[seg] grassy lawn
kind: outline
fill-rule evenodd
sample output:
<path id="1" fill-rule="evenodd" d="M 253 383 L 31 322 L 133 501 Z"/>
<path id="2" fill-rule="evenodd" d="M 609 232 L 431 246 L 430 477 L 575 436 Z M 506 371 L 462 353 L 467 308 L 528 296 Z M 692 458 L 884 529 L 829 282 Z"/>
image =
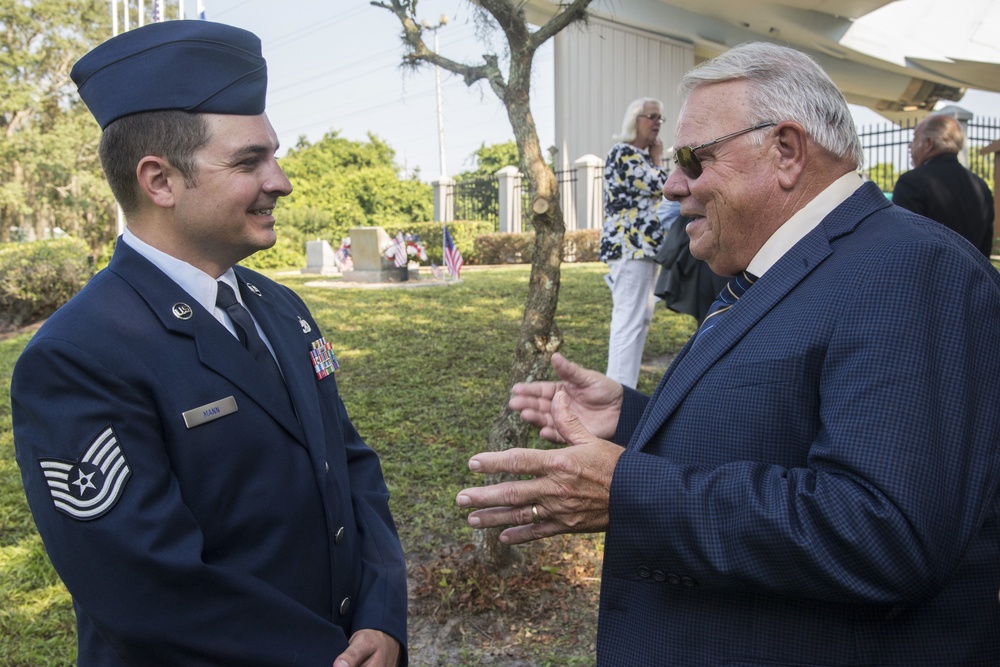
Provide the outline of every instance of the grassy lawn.
<path id="1" fill-rule="evenodd" d="M 466 268 L 461 284 L 439 287 L 376 289 L 306 287 L 316 277 L 278 276 L 303 297 L 334 347 L 341 364 L 337 380 L 355 426 L 381 457 L 407 558 L 426 572 L 442 552 L 466 549 L 473 538 L 453 500 L 458 490 L 481 481 L 466 471 L 466 460 L 484 447 L 486 431 L 506 400 L 511 359 L 528 282 L 527 266 Z M 72 666 L 75 653 L 74 620 L 69 597 L 48 563 L 25 503 L 13 451 L 8 391 L 0 392 L 0 665 L 7 667 Z M 611 300 L 603 279 L 604 264 L 564 265 L 558 322 L 564 337 L 563 354 L 583 365 L 604 371 Z M 510 664 L 514 654 L 540 665 L 593 665 L 593 633 L 589 641 L 539 641 L 538 635 L 511 633 L 495 664 Z M 677 352 L 694 330 L 694 320 L 657 307 L 646 348 L 647 360 Z M 600 537 L 567 538 L 529 566 L 545 572 L 561 571 L 569 581 L 580 550 L 600 551 Z M 463 588 L 474 582 L 451 577 L 445 568 L 432 574 L 443 591 L 443 613 L 463 614 Z M 0 381 L 8 388 L 14 362 L 32 334 L 26 333 L 0 340 Z M 491 664 L 470 636 L 459 660 L 452 658 L 439 664 Z M 639 388 L 651 392 L 662 372 L 644 369 Z M 413 637 L 413 662 L 437 665 L 421 654 L 422 638 Z"/>

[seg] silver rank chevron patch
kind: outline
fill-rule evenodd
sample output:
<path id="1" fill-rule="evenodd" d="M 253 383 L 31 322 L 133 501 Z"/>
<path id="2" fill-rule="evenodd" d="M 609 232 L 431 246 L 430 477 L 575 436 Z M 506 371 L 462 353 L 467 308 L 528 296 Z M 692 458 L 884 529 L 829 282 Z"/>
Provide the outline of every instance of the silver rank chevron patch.
<path id="1" fill-rule="evenodd" d="M 80 461 L 70 461 L 42 458 L 38 459 L 54 502 L 56 509 L 78 520 L 85 521 L 96 519 L 108 512 L 120 499 L 131 472 L 112 425 L 108 425 L 88 446 L 86 452 Z"/>

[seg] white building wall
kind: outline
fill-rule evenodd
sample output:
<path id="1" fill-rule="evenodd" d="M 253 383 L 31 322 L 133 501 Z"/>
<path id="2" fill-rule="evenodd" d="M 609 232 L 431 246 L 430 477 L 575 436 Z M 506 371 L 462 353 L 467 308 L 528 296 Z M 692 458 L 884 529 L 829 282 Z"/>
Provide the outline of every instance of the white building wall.
<path id="1" fill-rule="evenodd" d="M 586 26 L 569 28 L 556 35 L 554 52 L 556 76 L 555 109 L 556 158 L 562 169 L 569 169 L 580 156 L 591 154 L 604 158 L 613 143 L 612 136 L 619 133 L 626 107 L 633 99 L 651 97 L 663 101 L 665 119 L 660 135 L 665 147 L 671 147 L 680 106 L 676 91 L 681 77 L 694 66 L 694 50 L 692 45 L 639 29 L 592 17 Z"/>

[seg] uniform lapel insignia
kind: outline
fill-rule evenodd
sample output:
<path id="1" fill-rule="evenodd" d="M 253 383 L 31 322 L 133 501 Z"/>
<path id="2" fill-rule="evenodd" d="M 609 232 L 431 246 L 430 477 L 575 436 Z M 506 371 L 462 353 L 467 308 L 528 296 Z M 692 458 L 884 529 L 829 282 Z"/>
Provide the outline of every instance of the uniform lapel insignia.
<path id="1" fill-rule="evenodd" d="M 298 320 L 302 329 L 303 333 L 311 333 L 312 329 L 308 322 L 304 320 L 300 315 Z"/>
<path id="2" fill-rule="evenodd" d="M 247 282 L 246 285 L 249 290 L 254 294 L 259 297 L 263 296 L 261 292 L 256 286 L 251 283 Z"/>
<path id="3" fill-rule="evenodd" d="M 179 302 L 172 307 L 172 313 L 177 319 L 184 320 L 190 319 L 193 315 L 193 310 L 187 303 Z"/>
<path id="4" fill-rule="evenodd" d="M 330 375 L 335 371 L 339 369 L 339 364 L 332 348 L 332 344 L 327 342 L 323 336 L 321 338 L 311 343 L 310 355 L 312 364 L 318 380 L 321 380 Z"/>
<path id="5" fill-rule="evenodd" d="M 131 473 L 122 449 L 112 426 L 108 425 L 87 447 L 85 454 L 79 461 L 39 458 L 40 464 L 56 509 L 77 520 L 86 521 L 98 518 L 111 510 L 120 498 Z"/>

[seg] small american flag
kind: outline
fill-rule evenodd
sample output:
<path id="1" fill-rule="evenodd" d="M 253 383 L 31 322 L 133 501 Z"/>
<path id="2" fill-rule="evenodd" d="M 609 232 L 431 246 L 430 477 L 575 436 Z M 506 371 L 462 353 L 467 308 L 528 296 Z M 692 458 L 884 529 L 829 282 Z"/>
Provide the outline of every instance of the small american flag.
<path id="1" fill-rule="evenodd" d="M 152 21 L 155 23 L 161 22 L 165 20 L 165 0 L 154 0 L 153 7 L 153 16 Z"/>
<path id="2" fill-rule="evenodd" d="M 406 266 L 408 261 L 407 257 L 405 240 L 402 232 L 399 232 L 394 242 L 393 248 L 394 250 L 394 263 L 396 267 L 402 267 Z"/>
<path id="3" fill-rule="evenodd" d="M 446 226 L 443 226 L 443 251 L 444 259 L 447 271 L 452 277 L 458 279 L 464 261 L 460 252 L 457 248 L 451 235 Z"/>

